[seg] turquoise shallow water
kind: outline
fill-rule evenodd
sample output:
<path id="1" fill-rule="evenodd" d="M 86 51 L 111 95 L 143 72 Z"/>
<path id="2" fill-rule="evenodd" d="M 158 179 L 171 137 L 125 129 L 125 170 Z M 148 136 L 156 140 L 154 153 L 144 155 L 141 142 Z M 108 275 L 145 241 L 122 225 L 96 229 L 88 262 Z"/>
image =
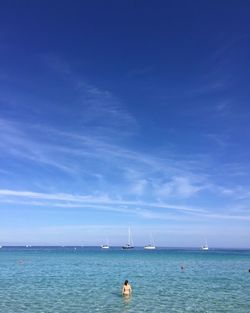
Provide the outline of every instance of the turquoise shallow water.
<path id="1" fill-rule="evenodd" d="M 126 251 L 116 248 L 108 250 L 102 250 L 98 248 L 13 248 L 3 247 L 0 251 L 0 313 L 78 313 L 93 312 L 128 313 L 153 312 L 157 313 L 192 312 L 203 313 L 207 312 L 244 313 L 250 313 L 250 274 L 248 270 L 250 266 L 250 251 L 244 250 L 211 250 L 207 251 L 170 249 L 160 249 L 153 251 L 147 251 L 140 249 Z M 124 299 L 121 295 L 122 284 L 126 278 L 130 281 L 134 292 L 130 299 Z M 181 271 L 180 265 L 185 265 L 185 271 Z"/>

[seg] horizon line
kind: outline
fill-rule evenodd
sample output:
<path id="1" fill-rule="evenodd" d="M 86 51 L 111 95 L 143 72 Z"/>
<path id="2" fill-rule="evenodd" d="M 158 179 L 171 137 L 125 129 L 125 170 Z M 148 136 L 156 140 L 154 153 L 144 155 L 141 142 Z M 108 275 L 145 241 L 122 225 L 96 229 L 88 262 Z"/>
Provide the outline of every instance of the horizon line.
<path id="1" fill-rule="evenodd" d="M 44 248 L 48 247 L 53 248 L 101 248 L 101 245 L 4 245 L 0 246 L 2 248 Z M 181 246 L 159 246 L 155 245 L 156 248 L 165 249 L 192 249 L 199 250 L 203 251 L 201 246 L 189 246 L 185 247 Z M 239 250 L 250 250 L 250 247 L 209 247 L 209 250 L 216 250 L 223 249 L 228 250 L 232 249 Z M 120 248 L 124 245 L 120 244 L 122 245 L 109 245 L 110 248 Z M 134 248 L 144 248 L 145 245 L 140 245 L 138 246 L 134 246 Z"/>

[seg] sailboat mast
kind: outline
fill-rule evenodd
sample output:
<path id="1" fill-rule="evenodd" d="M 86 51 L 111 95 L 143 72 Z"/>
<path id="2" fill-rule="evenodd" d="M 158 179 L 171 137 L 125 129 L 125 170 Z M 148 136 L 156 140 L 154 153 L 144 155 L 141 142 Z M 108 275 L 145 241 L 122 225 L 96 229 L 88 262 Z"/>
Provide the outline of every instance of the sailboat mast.
<path id="1" fill-rule="evenodd" d="M 129 239 L 128 237 L 129 241 L 128 239 L 128 244 L 131 245 L 131 235 L 130 226 L 128 231 L 129 233 Z"/>

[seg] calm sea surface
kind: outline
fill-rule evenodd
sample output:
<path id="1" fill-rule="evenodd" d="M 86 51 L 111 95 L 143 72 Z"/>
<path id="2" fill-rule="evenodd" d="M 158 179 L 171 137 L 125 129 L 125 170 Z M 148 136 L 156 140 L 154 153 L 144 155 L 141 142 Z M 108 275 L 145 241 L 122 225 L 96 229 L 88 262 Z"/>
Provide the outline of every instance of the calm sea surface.
<path id="1" fill-rule="evenodd" d="M 133 313 L 148 312 L 152 313 L 195 312 L 203 313 L 207 312 L 244 313 L 250 313 L 250 274 L 248 270 L 250 266 L 250 250 L 211 250 L 207 251 L 172 249 L 160 249 L 153 251 L 148 251 L 141 249 L 126 251 L 116 248 L 105 250 L 98 248 L 75 247 L 55 248 L 13 248 L 3 247 L 0 251 L 0 313 L 83 313 L 88 312 Z M 125 299 L 121 295 L 122 284 L 126 278 L 130 281 L 133 289 L 133 294 L 130 299 Z M 185 271 L 181 271 L 181 265 L 185 267 Z"/>

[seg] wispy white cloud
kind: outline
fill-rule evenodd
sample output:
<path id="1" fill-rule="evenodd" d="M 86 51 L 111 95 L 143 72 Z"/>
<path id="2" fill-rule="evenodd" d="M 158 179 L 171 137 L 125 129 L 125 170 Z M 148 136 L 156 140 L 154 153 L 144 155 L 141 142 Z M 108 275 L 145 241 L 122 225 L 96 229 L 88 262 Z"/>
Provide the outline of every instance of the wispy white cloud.
<path id="1" fill-rule="evenodd" d="M 110 91 L 95 85 L 82 76 L 76 73 L 76 72 L 71 65 L 57 55 L 46 55 L 42 57 L 48 67 L 49 67 L 68 81 L 69 85 L 69 89 L 73 89 L 78 97 L 77 102 L 74 106 L 78 113 L 78 118 L 81 118 L 81 127 L 87 126 L 89 131 L 100 133 L 108 135 L 111 133 L 115 136 L 119 131 L 119 136 L 130 135 L 137 131 L 138 125 L 134 116 L 130 114 L 125 105 Z"/>
<path id="2" fill-rule="evenodd" d="M 187 220 L 185 221 L 204 218 L 213 219 L 241 219 L 246 220 L 250 219 L 249 211 L 244 214 L 235 214 L 228 210 L 223 213 L 214 213 L 214 210 L 197 208 L 189 206 L 172 204 L 164 202 L 155 202 L 133 201 L 112 199 L 106 195 L 95 196 L 91 195 L 59 194 L 50 194 L 27 191 L 6 190 L 2 189 L 0 191 L 0 203 L 19 204 L 24 204 L 30 206 L 48 208 L 58 207 L 72 209 L 72 208 L 87 209 L 92 209 L 100 211 L 109 211 L 128 215 L 135 215 L 145 219 Z"/>
<path id="3" fill-rule="evenodd" d="M 234 192 L 227 192 L 228 197 L 237 192 L 239 197 L 246 197 L 246 192 L 233 185 L 229 186 L 217 185 L 211 176 L 211 170 L 208 176 L 209 161 L 194 155 L 193 158 L 185 158 L 170 153 L 159 156 L 147 153 L 143 153 L 95 136 L 73 132 L 64 131 L 48 127 L 36 126 L 0 119 L 1 136 L 0 147 L 2 155 L 15 157 L 17 162 L 25 158 L 34 165 L 39 164 L 58 170 L 76 180 L 87 175 L 92 176 L 95 182 L 103 186 L 94 185 L 97 192 L 102 193 L 106 190 L 115 190 L 115 184 L 119 190 L 112 195 L 117 197 L 134 196 L 141 197 L 145 195 L 150 196 L 151 200 L 155 199 L 182 198 L 191 198 L 206 190 L 225 195 L 225 190 L 234 190 Z M 230 175 L 235 172 L 239 173 L 239 165 L 231 164 L 224 174 L 220 168 L 221 175 Z M 119 175 L 119 179 L 112 176 L 115 172 Z M 241 175 L 245 174 L 241 164 Z M 53 175 L 49 178 L 53 185 Z M 82 166 L 85 162 L 89 166 Z"/>
<path id="4" fill-rule="evenodd" d="M 92 195 L 67 194 L 63 193 L 52 194 L 50 193 L 41 193 L 29 191 L 24 191 L 10 190 L 0 189 L 0 201 L 6 202 L 12 199 L 17 200 L 17 204 L 20 199 L 33 200 L 51 200 L 50 205 L 66 207 L 81 207 L 95 205 L 99 205 L 95 208 L 103 208 L 108 209 L 110 205 L 115 206 L 119 205 L 119 211 L 134 213 L 143 212 L 141 207 L 155 209 L 163 209 L 180 211 L 194 213 L 203 213 L 207 211 L 186 206 L 175 205 L 162 202 L 157 202 L 153 203 L 141 201 L 131 201 L 127 200 L 111 199 L 109 196 L 105 195 L 96 196 Z M 44 202 L 39 202 L 36 204 L 40 205 Z M 49 203 L 45 201 L 44 205 L 48 205 Z M 33 206 L 34 204 L 37 202 L 33 202 Z"/>
<path id="5" fill-rule="evenodd" d="M 83 201 L 88 202 L 92 202 L 93 200 L 96 202 L 105 202 L 109 201 L 109 198 L 105 196 L 106 197 L 94 197 L 91 195 L 84 196 L 80 195 L 76 195 L 60 193 L 56 194 L 41 193 L 28 191 L 24 191 L 6 190 L 0 190 L 0 196 L 11 196 L 29 198 L 37 199 L 54 200 L 66 201 L 79 202 Z"/>
<path id="6" fill-rule="evenodd" d="M 217 77 L 212 79 L 210 79 L 204 78 L 204 81 L 202 83 L 200 82 L 196 84 L 199 85 L 189 90 L 188 94 L 194 96 L 209 95 L 223 91 L 224 91 L 228 88 L 229 84 L 229 79 L 224 77 Z"/>
<path id="7" fill-rule="evenodd" d="M 138 196 L 142 196 L 145 192 L 148 185 L 148 181 L 145 179 L 138 179 L 140 180 L 136 180 L 133 182 L 129 191 L 132 194 L 134 194 Z"/>
<path id="8" fill-rule="evenodd" d="M 208 139 L 212 142 L 216 143 L 219 147 L 224 148 L 228 146 L 230 141 L 229 140 L 229 136 L 225 134 L 211 133 L 207 134 L 204 134 L 203 137 Z"/>
<path id="9" fill-rule="evenodd" d="M 164 198 L 169 197 L 182 197 L 187 198 L 192 196 L 201 190 L 207 187 L 205 186 L 204 186 L 192 183 L 188 177 L 173 177 L 171 181 L 166 183 L 164 183 L 156 189 L 157 191 L 157 195 Z"/>
<path id="10" fill-rule="evenodd" d="M 11 155 L 22 158 L 26 158 L 34 162 L 47 164 L 66 171 L 71 172 L 75 169 L 72 168 L 72 156 L 74 159 L 74 164 L 76 164 L 84 158 L 89 158 L 100 159 L 104 162 L 110 163 L 111 157 L 114 168 L 116 165 L 125 172 L 128 178 L 132 172 L 137 173 L 138 180 L 145 179 L 140 176 L 145 173 L 145 169 L 148 168 L 147 172 L 162 171 L 171 175 L 182 170 L 190 171 L 193 166 L 191 162 L 182 161 L 178 162 L 172 158 L 162 158 L 138 152 L 110 142 L 97 136 L 79 134 L 77 133 L 58 130 L 52 128 L 21 124 L 2 119 L 0 124 L 1 130 L 1 139 L 0 148 L 2 153 Z"/>
<path id="11" fill-rule="evenodd" d="M 224 185 L 224 186 L 219 184 L 215 185 L 216 184 L 211 184 L 207 186 L 207 189 L 211 191 L 216 194 L 218 194 L 225 198 L 229 198 L 232 202 L 232 200 L 236 201 L 239 200 L 250 199 L 250 194 L 248 186 L 244 186 L 235 184 L 232 186 Z M 237 204 L 237 206 L 239 205 L 241 204 Z"/>
<path id="12" fill-rule="evenodd" d="M 22 125 L 22 126 L 18 123 L 7 121 L 9 120 L 0 119 L 0 149 L 2 154 L 10 155 L 17 158 L 21 158 L 27 159 L 35 163 L 39 163 L 51 166 L 67 172 L 72 174 L 72 168 L 68 167 L 64 164 L 55 161 L 53 157 L 49 155 L 49 151 L 53 150 L 53 146 L 47 141 L 45 145 L 41 142 L 38 142 L 38 138 L 34 137 L 30 132 L 30 128 Z"/>
<path id="13" fill-rule="evenodd" d="M 244 41 L 248 41 L 249 39 L 249 34 L 247 33 L 237 34 L 237 38 L 235 35 L 234 37 L 230 36 L 230 39 L 225 40 L 224 36 L 223 35 L 223 40 L 218 47 L 214 52 L 211 58 L 213 62 L 217 62 L 226 57 L 230 52 L 236 48 L 239 48 L 242 42 Z"/>
<path id="14" fill-rule="evenodd" d="M 136 119 L 132 116 L 120 100 L 110 91 L 96 86 L 83 78 L 78 76 L 67 63 L 54 59 L 52 67 L 54 71 L 66 78 L 70 90 L 74 90 L 77 95 L 77 104 L 72 104 L 80 121 L 77 127 L 66 128 L 56 124 L 52 126 L 43 124 L 35 125 L 8 119 L 3 116 L 0 120 L 0 151 L 7 161 L 11 159 L 9 163 L 21 164 L 26 161 L 22 169 L 21 179 L 27 163 L 33 178 L 24 186 L 21 180 L 15 182 L 15 187 L 19 186 L 20 191 L 8 189 L 11 184 L 0 184 L 0 202 L 5 203 L 45 208 L 75 208 L 108 212 L 114 212 L 143 219 L 158 220 L 173 220 L 185 222 L 204 219 L 213 220 L 219 219 L 242 220 L 248 219 L 248 215 L 243 212 L 236 213 L 227 203 L 237 198 L 241 201 L 250 198 L 245 188 L 241 188 L 232 183 L 222 184 L 216 182 L 217 177 L 227 177 L 232 174 L 233 165 L 228 164 L 228 170 L 222 173 L 222 166 L 215 174 L 213 161 L 205 155 L 186 155 L 169 150 L 141 150 L 123 143 L 124 135 L 133 134 L 139 129 Z M 223 90 L 227 82 L 219 79 L 204 84 L 202 92 Z M 210 107 L 211 112 L 216 112 L 222 116 L 226 112 L 230 113 L 232 103 L 225 100 Z M 228 136 L 210 132 L 205 136 L 222 146 L 226 146 Z M 44 174 L 40 167 L 50 172 L 46 179 L 47 184 L 40 183 L 40 187 L 36 188 L 35 181 Z M 214 196 L 226 201 L 224 208 L 213 208 Z M 0 165 L 0 171 L 8 177 L 8 171 Z M 208 202 L 206 209 L 198 203 Z M 38 190 L 41 192 L 25 191 L 28 185 L 30 190 Z M 240 173 L 239 169 L 235 168 L 234 173 Z M 242 167 L 241 176 L 246 175 Z M 200 197 L 206 193 L 205 201 Z M 58 173 L 60 178 L 55 181 Z"/>

